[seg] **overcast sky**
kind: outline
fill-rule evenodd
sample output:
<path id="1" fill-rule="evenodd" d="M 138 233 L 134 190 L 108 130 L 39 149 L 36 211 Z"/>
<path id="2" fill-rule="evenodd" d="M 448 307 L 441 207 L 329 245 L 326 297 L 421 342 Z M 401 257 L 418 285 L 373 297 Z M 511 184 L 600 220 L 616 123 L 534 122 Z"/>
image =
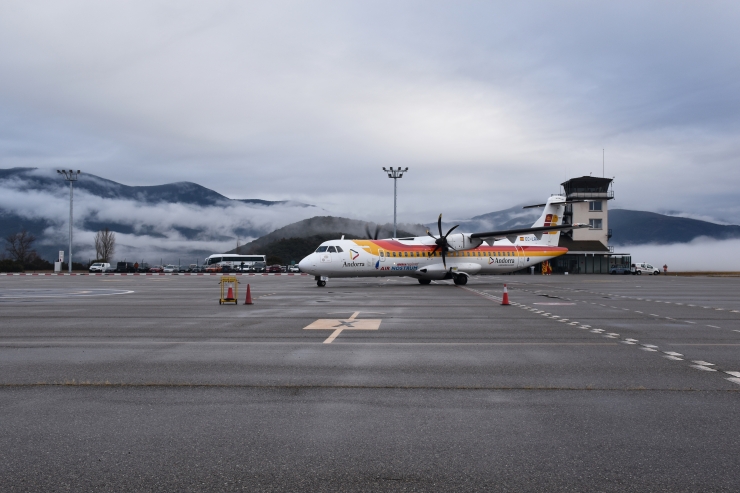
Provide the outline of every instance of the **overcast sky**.
<path id="1" fill-rule="evenodd" d="M 543 198 L 557 191 L 565 176 L 602 175 L 602 149 L 606 149 L 606 176 L 616 176 L 614 207 L 687 213 L 738 224 L 740 173 L 740 2 L 397 2 L 133 2 L 22 1 L 0 4 L 0 166 L 71 167 L 135 186 L 190 180 L 234 198 L 290 199 L 315 204 L 337 215 L 381 221 L 392 220 L 392 182 L 379 170 L 383 166 L 408 166 L 411 170 L 399 183 L 399 220 L 431 222 L 440 211 L 450 218 L 472 216 Z"/>

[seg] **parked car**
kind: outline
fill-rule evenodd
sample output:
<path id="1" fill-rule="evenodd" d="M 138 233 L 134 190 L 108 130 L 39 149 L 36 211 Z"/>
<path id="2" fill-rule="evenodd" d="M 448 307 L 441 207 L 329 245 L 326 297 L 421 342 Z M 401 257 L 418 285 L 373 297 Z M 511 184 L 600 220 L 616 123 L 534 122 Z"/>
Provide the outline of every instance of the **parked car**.
<path id="1" fill-rule="evenodd" d="M 266 264 L 265 262 L 257 261 L 258 262 L 254 262 L 251 268 L 251 271 L 256 273 L 265 272 L 266 268 Z"/>
<path id="2" fill-rule="evenodd" d="M 162 272 L 167 273 L 174 273 L 178 271 L 178 267 L 174 265 L 170 264 L 165 266 L 164 265 Z"/>
<path id="3" fill-rule="evenodd" d="M 281 266 L 276 264 L 268 267 L 267 268 L 266 272 L 271 273 L 282 273 L 283 271 Z"/>
<path id="4" fill-rule="evenodd" d="M 102 272 L 105 273 L 112 273 L 117 272 L 117 268 L 109 264 L 102 268 Z"/>
<path id="5" fill-rule="evenodd" d="M 217 264 L 210 264 L 205 267 L 204 272 L 211 273 L 216 273 L 221 272 L 221 266 Z"/>
<path id="6" fill-rule="evenodd" d="M 159 273 L 163 272 L 163 267 L 161 266 L 154 266 L 149 269 L 149 272 L 154 273 Z"/>
<path id="7" fill-rule="evenodd" d="M 136 272 L 136 270 L 133 262 L 117 262 L 115 272 L 120 273 L 132 273 Z"/>
<path id="8" fill-rule="evenodd" d="M 92 273 L 101 273 L 103 272 L 105 268 L 109 268 L 110 267 L 110 263 L 93 263 L 89 268 L 89 272 Z"/>
<path id="9" fill-rule="evenodd" d="M 632 264 L 632 268 L 631 270 L 632 274 L 639 275 L 643 274 L 643 273 L 651 275 L 656 275 L 660 274 L 660 270 L 647 263 L 644 262 Z"/>
<path id="10" fill-rule="evenodd" d="M 148 263 L 140 263 L 138 267 L 138 272 L 143 273 L 150 272 L 150 267 Z"/>
<path id="11" fill-rule="evenodd" d="M 189 272 L 189 270 L 187 266 L 183 265 L 179 265 L 177 269 L 177 272 L 181 273 L 185 273 Z"/>
<path id="12" fill-rule="evenodd" d="M 188 271 L 192 273 L 196 273 L 201 272 L 201 270 L 200 266 L 197 265 L 199 264 L 190 264 L 188 268 Z"/>
<path id="13" fill-rule="evenodd" d="M 288 267 L 288 272 L 294 273 L 298 273 L 300 272 L 300 268 L 296 265 L 292 265 Z"/>
<path id="14" fill-rule="evenodd" d="M 631 267 L 630 267 L 626 265 L 612 265 L 610 268 L 610 274 L 614 275 L 617 274 L 630 274 L 631 272 Z"/>

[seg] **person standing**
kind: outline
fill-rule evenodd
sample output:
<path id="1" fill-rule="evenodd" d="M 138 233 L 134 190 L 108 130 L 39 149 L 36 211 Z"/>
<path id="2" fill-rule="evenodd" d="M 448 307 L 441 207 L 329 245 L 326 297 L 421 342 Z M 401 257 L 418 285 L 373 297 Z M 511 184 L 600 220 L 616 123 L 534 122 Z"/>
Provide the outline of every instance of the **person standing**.
<path id="1" fill-rule="evenodd" d="M 667 264 L 664 264 L 663 268 L 664 272 L 664 274 L 667 274 L 667 268 L 668 270 Z"/>

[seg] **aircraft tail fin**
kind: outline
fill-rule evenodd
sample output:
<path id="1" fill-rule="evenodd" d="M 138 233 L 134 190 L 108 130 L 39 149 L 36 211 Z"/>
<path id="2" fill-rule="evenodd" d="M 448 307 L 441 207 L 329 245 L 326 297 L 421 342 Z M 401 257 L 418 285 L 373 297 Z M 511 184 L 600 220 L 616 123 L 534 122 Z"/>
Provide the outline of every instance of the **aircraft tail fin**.
<path id="1" fill-rule="evenodd" d="M 544 207 L 543 213 L 540 217 L 533 225 L 533 227 L 554 226 L 561 225 L 564 217 L 566 197 L 556 195 L 549 197 Z M 559 241 L 560 231 L 544 232 L 537 243 L 549 246 L 558 246 Z"/>

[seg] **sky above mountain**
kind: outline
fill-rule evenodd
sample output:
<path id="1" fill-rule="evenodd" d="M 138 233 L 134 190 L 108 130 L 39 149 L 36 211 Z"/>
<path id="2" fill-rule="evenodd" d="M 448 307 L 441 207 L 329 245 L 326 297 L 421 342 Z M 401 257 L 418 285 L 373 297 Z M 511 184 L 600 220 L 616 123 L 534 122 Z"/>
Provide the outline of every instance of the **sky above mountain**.
<path id="1" fill-rule="evenodd" d="M 733 2 L 219 2 L 27 2 L 3 2 L 0 12 L 0 167 L 75 168 L 133 186 L 192 181 L 232 198 L 288 199 L 313 204 L 334 214 L 383 222 L 392 221 L 393 186 L 381 166 L 408 166 L 411 170 L 399 183 L 399 221 L 429 223 L 442 211 L 450 220 L 507 208 L 556 193 L 565 177 L 602 174 L 602 149 L 605 149 L 605 176 L 616 177 L 614 206 L 660 212 L 675 211 L 734 224 L 738 215 L 740 75 L 738 55 L 740 4 Z"/>

